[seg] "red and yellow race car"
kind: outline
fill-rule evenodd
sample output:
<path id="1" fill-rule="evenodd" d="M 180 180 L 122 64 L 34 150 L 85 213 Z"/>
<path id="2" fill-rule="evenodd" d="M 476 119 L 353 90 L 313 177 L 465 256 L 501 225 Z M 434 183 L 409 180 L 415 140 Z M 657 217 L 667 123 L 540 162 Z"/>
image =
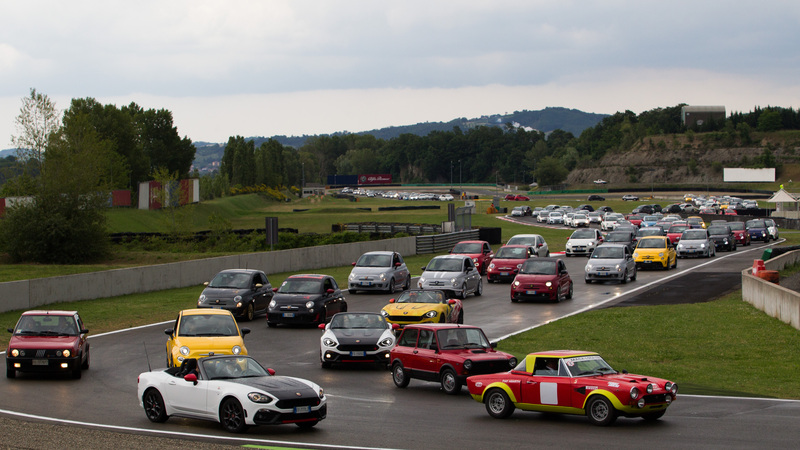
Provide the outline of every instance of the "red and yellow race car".
<path id="1" fill-rule="evenodd" d="M 559 350 L 528 354 L 517 367 L 510 372 L 470 376 L 467 380 L 468 390 L 475 400 L 484 404 L 489 415 L 495 418 L 505 418 L 510 416 L 516 408 L 529 411 L 585 415 L 592 424 L 604 426 L 612 424 L 618 416 L 639 417 L 649 421 L 657 420 L 664 415 L 668 406 L 676 399 L 678 387 L 674 382 L 658 378 L 617 372 L 597 353 L 583 351 Z"/>

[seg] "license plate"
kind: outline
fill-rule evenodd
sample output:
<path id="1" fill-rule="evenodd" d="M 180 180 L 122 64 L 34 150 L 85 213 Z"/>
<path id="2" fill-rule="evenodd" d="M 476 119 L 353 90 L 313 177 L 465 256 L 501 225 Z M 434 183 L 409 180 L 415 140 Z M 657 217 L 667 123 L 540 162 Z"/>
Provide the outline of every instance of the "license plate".
<path id="1" fill-rule="evenodd" d="M 365 351 L 351 351 L 350 354 L 350 356 L 358 357 L 362 357 L 365 356 Z"/>
<path id="2" fill-rule="evenodd" d="M 35 366 L 46 366 L 49 364 L 49 360 L 35 359 L 33 360 L 32 361 L 32 365 Z"/>
<path id="3" fill-rule="evenodd" d="M 601 276 L 608 276 L 609 274 L 609 272 L 599 272 L 598 275 Z"/>
<path id="4" fill-rule="evenodd" d="M 295 317 L 295 314 L 293 313 L 283 313 L 283 317 L 287 318 L 291 318 Z"/>
<path id="5" fill-rule="evenodd" d="M 363 282 L 363 281 L 359 284 L 362 286 L 372 286 L 372 283 L 370 282 Z"/>
<path id="6" fill-rule="evenodd" d="M 510 274 L 507 272 L 501 272 L 501 276 L 507 276 Z"/>
<path id="7" fill-rule="evenodd" d="M 652 262 L 651 260 L 647 260 L 643 261 L 643 262 L 648 264 Z"/>
<path id="8" fill-rule="evenodd" d="M 533 290 L 527 290 L 526 293 L 528 295 L 536 295 L 537 291 Z"/>
<path id="9" fill-rule="evenodd" d="M 295 407 L 294 409 L 294 413 L 298 414 L 299 413 L 309 413 L 310 411 L 310 406 L 301 406 L 299 407 Z"/>

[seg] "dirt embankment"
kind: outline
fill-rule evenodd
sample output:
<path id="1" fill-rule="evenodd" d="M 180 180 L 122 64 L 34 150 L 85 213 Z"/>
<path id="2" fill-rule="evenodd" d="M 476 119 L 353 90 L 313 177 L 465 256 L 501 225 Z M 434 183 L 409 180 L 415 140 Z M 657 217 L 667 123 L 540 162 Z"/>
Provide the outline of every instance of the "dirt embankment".
<path id="1" fill-rule="evenodd" d="M 690 183 L 723 182 L 723 167 L 748 167 L 761 156 L 768 147 L 778 162 L 788 164 L 800 162 L 800 143 L 794 135 L 792 139 L 780 138 L 765 139 L 747 146 L 715 147 L 696 137 L 691 140 L 684 135 L 646 137 L 629 151 L 611 151 L 590 167 L 579 167 L 571 172 L 566 180 L 568 184 L 586 184 L 598 179 L 603 179 L 612 183 Z"/>

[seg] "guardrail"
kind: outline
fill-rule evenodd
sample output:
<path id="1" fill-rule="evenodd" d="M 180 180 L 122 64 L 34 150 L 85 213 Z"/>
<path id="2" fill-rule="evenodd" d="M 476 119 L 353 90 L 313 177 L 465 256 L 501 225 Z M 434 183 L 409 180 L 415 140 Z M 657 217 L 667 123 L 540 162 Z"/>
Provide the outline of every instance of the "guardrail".
<path id="1" fill-rule="evenodd" d="M 789 324 L 800 331 L 800 293 L 752 275 L 751 269 L 744 269 L 742 273 L 742 299 L 768 315 Z M 795 250 L 770 259 L 764 262 L 766 270 L 779 270 L 800 261 L 800 250 Z"/>
<path id="2" fill-rule="evenodd" d="M 405 233 L 414 235 L 441 233 L 442 226 L 423 224 L 419 225 L 399 224 L 374 223 L 360 224 L 355 222 L 350 224 L 344 224 L 343 229 L 347 231 L 363 233 Z"/>
<path id="3" fill-rule="evenodd" d="M 416 254 L 432 253 L 449 250 L 458 242 L 466 240 L 479 240 L 480 230 L 472 230 L 442 234 L 433 235 L 417 236 L 416 245 Z"/>

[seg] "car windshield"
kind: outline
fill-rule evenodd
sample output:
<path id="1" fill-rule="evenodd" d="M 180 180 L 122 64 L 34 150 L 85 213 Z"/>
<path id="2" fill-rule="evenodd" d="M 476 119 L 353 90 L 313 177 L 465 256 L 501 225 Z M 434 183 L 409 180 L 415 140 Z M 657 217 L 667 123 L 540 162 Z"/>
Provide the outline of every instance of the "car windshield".
<path id="1" fill-rule="evenodd" d="M 462 254 L 473 254 L 482 252 L 483 244 L 479 243 L 458 243 L 452 249 L 451 253 Z"/>
<path id="2" fill-rule="evenodd" d="M 598 355 L 594 355 L 590 356 L 585 356 L 562 359 L 569 372 L 572 377 L 598 375 L 613 373 L 618 373 Z"/>
<path id="3" fill-rule="evenodd" d="M 575 214 L 573 218 L 574 221 L 576 219 L 583 220 L 587 219 L 587 216 L 584 214 Z"/>
<path id="4" fill-rule="evenodd" d="M 447 349 L 478 348 L 489 348 L 492 346 L 480 328 L 451 328 L 437 331 L 437 338 L 442 350 Z"/>
<path id="5" fill-rule="evenodd" d="M 766 228 L 766 223 L 762 220 L 750 220 L 746 222 L 746 227 L 749 228 Z"/>
<path id="6" fill-rule="evenodd" d="M 608 242 L 630 242 L 631 240 L 631 236 L 630 234 L 626 232 L 627 233 L 610 233 L 606 236 L 605 241 Z"/>
<path id="7" fill-rule="evenodd" d="M 534 245 L 536 238 L 533 236 L 514 236 L 505 244 L 510 245 Z"/>
<path id="8" fill-rule="evenodd" d="M 582 230 L 577 230 L 572 234 L 571 239 L 593 239 L 597 236 L 594 229 L 580 229 Z"/>
<path id="9" fill-rule="evenodd" d="M 428 265 L 425 270 L 428 271 L 453 272 L 460 272 L 463 266 L 463 262 L 461 259 L 449 258 L 433 258 Z"/>
<path id="10" fill-rule="evenodd" d="M 624 249 L 621 247 L 604 247 L 602 246 L 595 249 L 591 255 L 591 259 L 623 259 L 624 255 Z"/>
<path id="11" fill-rule="evenodd" d="M 524 274 L 554 275 L 557 273 L 556 268 L 556 261 L 549 260 L 529 259 L 522 266 L 519 273 Z"/>
<path id="12" fill-rule="evenodd" d="M 208 380 L 223 379 L 233 379 L 253 377 L 271 376 L 257 361 L 249 357 L 240 357 L 212 358 L 204 358 L 200 360 L 205 374 Z"/>
<path id="13" fill-rule="evenodd" d="M 359 259 L 356 264 L 356 266 L 361 267 L 387 267 L 391 266 L 392 259 L 392 255 L 384 254 L 363 254 Z"/>
<path id="14" fill-rule="evenodd" d="M 224 336 L 238 336 L 238 329 L 234 319 L 231 315 L 209 314 L 200 314 L 196 315 L 183 315 L 178 326 L 178 335 L 184 337 L 201 337 Z"/>
<path id="15" fill-rule="evenodd" d="M 73 336 L 78 335 L 77 325 L 73 316 L 67 316 L 49 315 L 26 315 L 21 317 L 14 331 L 14 335 L 47 336 Z"/>
<path id="16" fill-rule="evenodd" d="M 687 228 L 687 226 L 683 225 L 674 225 L 669 228 L 668 233 L 673 234 L 679 234 L 684 232 Z"/>
<path id="17" fill-rule="evenodd" d="M 641 239 L 636 247 L 640 249 L 651 248 L 665 248 L 665 239 L 656 239 L 650 238 L 652 239 Z"/>
<path id="18" fill-rule="evenodd" d="M 332 318 L 330 327 L 333 329 L 383 329 L 387 328 L 385 320 L 380 314 L 372 313 L 341 313 L 336 315 Z"/>
<path id="19" fill-rule="evenodd" d="M 441 291 L 432 291 L 415 290 L 411 291 L 405 291 L 396 299 L 395 303 L 445 303 L 446 299 Z"/>
<path id="20" fill-rule="evenodd" d="M 745 224 L 742 222 L 729 222 L 728 225 L 729 226 L 731 230 L 744 230 L 745 228 Z"/>
<path id="21" fill-rule="evenodd" d="M 523 247 L 501 247 L 496 253 L 494 259 L 524 259 L 528 257 L 528 253 L 527 248 Z"/>
<path id="22" fill-rule="evenodd" d="M 250 275 L 246 273 L 226 272 L 220 272 L 211 281 L 208 286 L 212 288 L 226 288 L 245 289 L 250 287 Z"/>
<path id="23" fill-rule="evenodd" d="M 729 233 L 729 228 L 726 226 L 712 226 L 708 228 L 708 231 L 710 235 L 728 235 Z"/>
<path id="24" fill-rule="evenodd" d="M 659 220 L 659 216 L 649 215 L 647 216 L 645 216 L 643 220 L 647 222 L 656 222 Z"/>
<path id="25" fill-rule="evenodd" d="M 703 230 L 694 230 L 688 229 L 681 235 L 681 240 L 703 240 L 707 238 L 706 232 Z"/>
<path id="26" fill-rule="evenodd" d="M 277 291 L 278 293 L 293 294 L 317 294 L 322 293 L 322 281 L 317 279 L 305 279 L 301 278 L 293 279 L 291 278 L 284 281 Z"/>
<path id="27" fill-rule="evenodd" d="M 649 228 L 645 229 L 640 229 L 637 233 L 637 237 L 656 236 L 662 235 L 663 233 L 664 232 L 660 229 L 654 228 Z"/>

